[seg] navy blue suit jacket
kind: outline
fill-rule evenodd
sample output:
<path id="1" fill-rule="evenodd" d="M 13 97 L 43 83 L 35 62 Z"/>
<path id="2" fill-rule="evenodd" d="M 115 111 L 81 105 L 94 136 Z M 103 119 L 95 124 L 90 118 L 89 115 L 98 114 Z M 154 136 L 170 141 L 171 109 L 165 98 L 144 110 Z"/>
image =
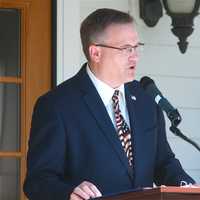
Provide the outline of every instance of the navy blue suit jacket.
<path id="1" fill-rule="evenodd" d="M 83 181 L 89 181 L 95 184 L 99 189 L 103 195 L 113 193 L 129 190 L 134 188 L 152 186 L 153 182 L 158 185 L 162 184 L 169 185 L 179 185 L 181 180 L 193 183 L 193 181 L 183 170 L 179 162 L 174 156 L 170 148 L 166 138 L 165 125 L 163 114 L 156 104 L 145 94 L 137 81 L 135 81 L 125 84 L 125 92 L 127 105 L 132 133 L 133 156 L 134 154 L 133 168 L 129 168 L 128 161 L 110 118 L 98 93 L 86 72 L 85 66 L 83 66 L 79 73 L 59 86 L 54 90 L 39 98 L 36 104 L 33 115 L 31 131 L 29 143 L 27 175 L 24 186 L 24 191 L 30 200 L 67 200 L 74 187 L 78 185 Z M 132 96 L 136 96 L 136 100 L 133 99 Z"/>

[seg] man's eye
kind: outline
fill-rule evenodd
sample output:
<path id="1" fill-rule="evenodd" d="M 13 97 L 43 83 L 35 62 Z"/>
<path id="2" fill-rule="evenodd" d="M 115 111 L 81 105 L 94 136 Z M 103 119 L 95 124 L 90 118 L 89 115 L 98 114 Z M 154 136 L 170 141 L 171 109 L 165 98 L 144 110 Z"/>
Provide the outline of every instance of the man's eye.
<path id="1" fill-rule="evenodd" d="M 132 47 L 128 47 L 127 50 L 130 52 L 132 52 L 133 48 Z"/>

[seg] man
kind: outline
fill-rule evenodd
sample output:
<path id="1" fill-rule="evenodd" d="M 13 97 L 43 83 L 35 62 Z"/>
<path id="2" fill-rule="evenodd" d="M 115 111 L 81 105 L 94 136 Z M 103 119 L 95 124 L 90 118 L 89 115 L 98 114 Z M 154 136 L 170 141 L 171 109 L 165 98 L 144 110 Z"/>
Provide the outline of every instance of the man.
<path id="1" fill-rule="evenodd" d="M 186 174 L 172 152 L 166 138 L 164 117 L 160 109 L 142 89 L 137 81 L 134 81 L 136 67 L 139 55 L 140 42 L 134 26 L 133 18 L 129 14 L 110 9 L 99 9 L 89 15 L 82 23 L 80 32 L 84 52 L 88 61 L 75 76 L 65 82 L 49 93 L 39 98 L 34 109 L 29 145 L 27 175 L 24 186 L 24 191 L 30 200 L 58 200 L 82 200 L 141 187 L 150 187 L 154 184 L 179 185 L 182 180 L 193 184 L 194 180 Z"/>

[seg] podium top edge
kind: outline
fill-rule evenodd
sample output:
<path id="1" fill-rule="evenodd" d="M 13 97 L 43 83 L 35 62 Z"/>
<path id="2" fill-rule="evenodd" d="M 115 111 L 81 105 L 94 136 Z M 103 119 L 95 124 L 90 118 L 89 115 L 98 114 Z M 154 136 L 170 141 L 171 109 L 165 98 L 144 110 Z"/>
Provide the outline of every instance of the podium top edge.
<path id="1" fill-rule="evenodd" d="M 149 190 L 153 192 L 153 191 L 157 192 L 166 193 L 199 193 L 200 195 L 200 187 L 195 187 L 185 186 L 181 187 L 171 186 L 161 186 L 157 187 L 148 189 L 143 189 L 147 191 Z"/>
<path id="2" fill-rule="evenodd" d="M 158 186 L 160 187 L 148 188 L 142 188 L 134 189 L 129 191 L 125 191 L 114 194 L 107 195 L 100 197 L 98 197 L 91 200 L 135 200 L 135 199 L 139 200 L 143 199 L 144 195 L 148 197 L 153 195 L 154 197 L 156 196 L 158 197 L 163 194 L 167 194 L 171 193 L 176 194 L 181 194 L 198 195 L 199 198 L 200 196 L 200 187 L 185 187 L 167 186 Z"/>

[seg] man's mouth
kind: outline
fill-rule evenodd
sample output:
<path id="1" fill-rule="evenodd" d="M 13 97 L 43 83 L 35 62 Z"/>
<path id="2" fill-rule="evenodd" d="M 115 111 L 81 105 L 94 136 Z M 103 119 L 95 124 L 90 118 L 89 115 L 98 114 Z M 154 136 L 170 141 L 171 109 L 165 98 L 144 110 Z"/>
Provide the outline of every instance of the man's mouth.
<path id="1" fill-rule="evenodd" d="M 135 69 L 135 68 L 134 64 L 133 66 L 130 66 L 129 69 Z"/>

